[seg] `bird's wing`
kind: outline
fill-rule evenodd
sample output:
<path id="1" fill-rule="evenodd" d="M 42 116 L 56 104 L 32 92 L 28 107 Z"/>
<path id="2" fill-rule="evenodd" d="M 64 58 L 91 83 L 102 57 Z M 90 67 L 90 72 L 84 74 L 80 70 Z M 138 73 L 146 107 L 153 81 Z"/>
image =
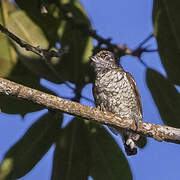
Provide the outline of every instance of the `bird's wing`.
<path id="1" fill-rule="evenodd" d="M 126 72 L 126 73 L 128 80 L 132 86 L 135 94 L 136 94 L 136 97 L 139 109 L 140 109 L 141 115 L 142 113 L 142 106 L 140 94 L 139 94 L 136 83 L 134 79 L 130 73 Z"/>

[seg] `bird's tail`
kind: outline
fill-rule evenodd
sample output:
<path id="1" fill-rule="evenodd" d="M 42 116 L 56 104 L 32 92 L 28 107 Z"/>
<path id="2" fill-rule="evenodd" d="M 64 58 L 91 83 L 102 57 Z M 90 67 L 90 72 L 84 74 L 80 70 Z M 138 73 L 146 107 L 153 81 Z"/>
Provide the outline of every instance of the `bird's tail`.
<path id="1" fill-rule="evenodd" d="M 122 137 L 123 139 L 124 147 L 127 154 L 129 156 L 137 154 L 137 148 L 136 143 L 140 137 L 139 135 L 132 132 L 126 131 L 128 132 L 124 132 Z"/>
<path id="2" fill-rule="evenodd" d="M 136 142 L 139 140 L 140 136 L 140 135 L 135 133 L 124 130 L 120 128 L 109 127 L 112 132 L 116 135 L 120 134 L 122 137 L 124 145 L 125 150 L 127 155 L 129 156 L 137 154 L 137 149 Z"/>

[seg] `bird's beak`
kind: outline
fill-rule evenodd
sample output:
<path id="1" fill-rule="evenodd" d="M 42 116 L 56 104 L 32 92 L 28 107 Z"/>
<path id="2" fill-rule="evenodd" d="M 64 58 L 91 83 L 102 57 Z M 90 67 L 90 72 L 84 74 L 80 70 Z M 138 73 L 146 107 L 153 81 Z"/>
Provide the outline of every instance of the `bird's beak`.
<path id="1" fill-rule="evenodd" d="M 96 58 L 93 56 L 88 57 L 90 58 L 90 60 L 94 61 L 92 62 L 97 62 Z"/>

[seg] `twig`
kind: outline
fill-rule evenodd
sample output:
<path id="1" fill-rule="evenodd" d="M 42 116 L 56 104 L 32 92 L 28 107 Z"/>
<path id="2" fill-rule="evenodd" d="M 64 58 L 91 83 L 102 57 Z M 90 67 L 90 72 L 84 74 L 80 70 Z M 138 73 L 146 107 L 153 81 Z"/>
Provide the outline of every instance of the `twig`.
<path id="1" fill-rule="evenodd" d="M 153 34 L 150 34 L 148 37 L 141 42 L 139 44 L 137 48 L 134 49 L 136 50 L 133 50 L 132 54 L 130 55 L 135 56 L 138 58 L 142 58 L 141 57 L 144 52 L 156 52 L 159 50 L 155 49 L 148 49 L 148 46 L 144 47 L 143 47 L 145 43 L 149 41 L 153 36 Z"/>
<path id="2" fill-rule="evenodd" d="M 109 125 L 118 128 L 122 128 L 127 129 L 148 137 L 151 137 L 159 141 L 165 141 L 177 143 L 180 143 L 180 129 L 175 128 L 167 126 L 163 126 L 149 123 L 141 122 L 138 123 L 138 127 L 137 129 L 136 124 L 132 119 L 122 118 L 114 114 L 107 112 L 103 112 L 96 108 L 85 106 L 78 103 L 60 98 L 56 96 L 45 93 L 28 87 L 18 84 L 2 78 L 0 78 L 0 94 L 5 95 L 11 95 L 28 100 L 40 105 L 49 109 L 56 110 L 83 118 L 87 119 L 92 120 L 99 123 Z"/>
<path id="3" fill-rule="evenodd" d="M 0 24 L 0 31 L 7 35 L 7 36 L 13 40 L 20 46 L 23 48 L 24 48 L 28 51 L 34 52 L 34 53 L 38 55 L 42 58 L 44 59 L 48 59 L 54 57 L 60 57 L 65 53 L 64 50 L 61 49 L 57 52 L 53 50 L 49 50 L 40 48 L 40 46 L 38 46 L 36 47 L 29 44 L 18 37 L 12 33 L 6 28 L 4 27 Z"/>

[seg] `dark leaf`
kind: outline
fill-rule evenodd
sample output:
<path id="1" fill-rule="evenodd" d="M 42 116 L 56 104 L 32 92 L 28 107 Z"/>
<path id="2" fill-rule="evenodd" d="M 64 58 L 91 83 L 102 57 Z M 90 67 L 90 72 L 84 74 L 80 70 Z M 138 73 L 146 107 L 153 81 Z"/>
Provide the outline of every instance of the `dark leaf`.
<path id="1" fill-rule="evenodd" d="M 61 116 L 56 117 L 58 116 L 51 114 L 53 113 L 48 113 L 40 118 L 36 123 L 32 125 L 22 138 L 12 147 L 10 149 L 5 155 L 3 162 L 1 163 L 0 170 L 0 178 L 1 180 L 10 179 L 14 179 L 19 178 L 23 176 L 29 172 L 40 160 L 49 149 L 54 142 L 59 130 Z"/>
<path id="2" fill-rule="evenodd" d="M 76 1 L 72 4 L 70 1 L 66 1 L 70 3 L 63 3 L 61 9 L 63 9 L 62 15 L 63 17 L 63 14 L 68 14 L 72 17 L 72 21 L 67 21 L 63 20 L 61 25 L 58 30 L 60 32 L 59 34 L 61 41 L 62 47 L 68 46 L 69 50 L 68 53 L 63 55 L 59 68 L 63 71 L 64 79 L 69 80 L 76 83 L 79 82 L 90 82 L 92 79 L 92 73 L 89 73 L 93 70 L 91 68 L 87 63 L 89 60 L 89 56 L 91 56 L 93 47 L 92 42 L 92 38 L 88 36 L 88 34 L 82 29 L 90 28 L 90 23 L 80 3 Z"/>
<path id="3" fill-rule="evenodd" d="M 144 148 L 146 146 L 147 142 L 147 138 L 142 136 L 140 136 L 140 138 L 137 143 L 137 146 L 140 148 Z"/>
<path id="4" fill-rule="evenodd" d="M 23 117 L 26 113 L 31 112 L 33 112 L 39 110 L 40 110 L 44 107 L 35 104 L 31 102 L 29 102 L 26 100 L 20 99 L 15 97 L 0 95 L 0 103 L 1 111 L 5 113 L 14 114 L 21 114 Z"/>
<path id="5" fill-rule="evenodd" d="M 92 176 L 95 180 L 118 179 L 132 179 L 132 176 L 129 165 L 124 155 L 114 140 L 104 128 L 97 125 L 92 124 L 87 121 L 80 121 L 75 119 L 65 128 L 56 144 L 56 148 L 54 156 L 54 160 L 52 178 L 53 180 L 66 179 L 77 180 L 81 179 L 83 180 L 88 179 L 88 176 Z"/>
<path id="6" fill-rule="evenodd" d="M 96 180 L 115 180 L 122 179 L 131 180 L 132 178 L 132 174 L 127 160 L 120 148 L 115 141 L 107 131 L 102 127 L 91 128 L 91 138 L 89 139 L 91 147 L 91 161 L 92 163 L 90 171 L 90 175 Z"/>
<path id="7" fill-rule="evenodd" d="M 54 155 L 54 159 L 52 176 L 52 180 L 58 180 L 62 179 L 73 180 L 83 180 L 87 179 L 88 175 L 90 157 L 89 152 L 87 133 L 86 128 L 83 122 L 79 120 L 75 119 L 64 129 L 57 142 L 56 143 L 56 147 Z"/>
<path id="8" fill-rule="evenodd" d="M 38 110 L 42 109 L 42 106 L 38 105 L 26 100 L 20 99 L 15 97 L 0 95 L 0 105 L 2 112 L 13 114 L 19 114 L 23 115 L 29 112 L 37 111 Z M 20 84 L 26 85 L 26 86 L 50 93 L 50 92 L 41 86 L 40 85 L 40 79 L 35 75 L 29 71 L 28 70 L 19 60 L 18 62 L 9 75 L 8 79 L 9 79 Z"/>
<path id="9" fill-rule="evenodd" d="M 174 83 L 180 85 L 180 70 L 179 72 L 180 66 L 180 25 L 179 21 L 180 17 L 179 9 L 180 5 L 180 1 L 178 0 L 169 1 L 165 0 L 155 0 L 154 2 L 153 15 L 154 29 L 154 33 L 157 39 L 159 52 L 161 59 L 165 69 L 166 69 L 168 76 L 169 79 Z"/>
<path id="10" fill-rule="evenodd" d="M 175 127 L 180 128 L 180 109 L 179 111 L 180 103 L 180 96 L 178 92 L 172 83 L 168 79 L 164 77 L 159 73 L 151 69 L 148 69 L 146 74 L 146 78 L 147 84 L 151 92 L 155 102 L 159 110 L 161 116 L 165 124 L 171 126 Z"/>

